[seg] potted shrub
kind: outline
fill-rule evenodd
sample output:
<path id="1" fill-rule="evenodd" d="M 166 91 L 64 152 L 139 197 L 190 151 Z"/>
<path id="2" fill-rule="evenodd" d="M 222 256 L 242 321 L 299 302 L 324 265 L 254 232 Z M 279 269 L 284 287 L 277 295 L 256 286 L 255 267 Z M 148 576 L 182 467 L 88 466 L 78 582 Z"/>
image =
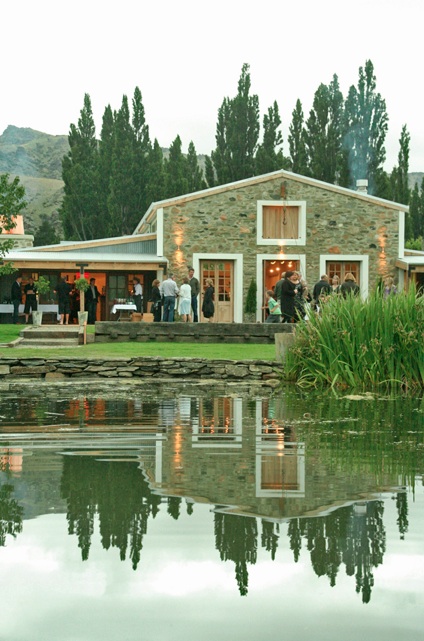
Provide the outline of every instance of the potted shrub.
<path id="1" fill-rule="evenodd" d="M 256 314 L 257 300 L 256 302 L 257 294 L 257 288 L 255 279 L 252 278 L 247 292 L 244 311 L 245 313 L 245 322 L 256 322 Z"/>
<path id="2" fill-rule="evenodd" d="M 77 278 L 74 282 L 75 287 L 80 293 L 80 310 L 78 314 L 79 325 L 86 325 L 88 320 L 88 313 L 85 309 L 85 293 L 88 289 L 90 285 L 89 280 L 82 276 L 83 277 Z"/>
<path id="3" fill-rule="evenodd" d="M 36 291 L 38 296 L 43 295 L 49 294 L 51 290 L 51 284 L 49 280 L 44 276 L 40 276 L 38 280 L 34 283 Z M 42 325 L 42 318 L 43 312 L 39 310 L 32 312 L 32 319 L 34 325 Z"/>

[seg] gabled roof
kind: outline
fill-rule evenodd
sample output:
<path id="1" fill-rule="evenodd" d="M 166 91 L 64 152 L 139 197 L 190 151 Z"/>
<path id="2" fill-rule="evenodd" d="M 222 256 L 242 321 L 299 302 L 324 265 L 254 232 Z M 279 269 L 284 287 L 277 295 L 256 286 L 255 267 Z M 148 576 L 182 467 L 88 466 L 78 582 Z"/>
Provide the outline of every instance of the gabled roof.
<path id="1" fill-rule="evenodd" d="M 355 198 L 395 210 L 409 212 L 409 207 L 403 204 L 397 203 L 373 196 L 366 193 L 357 191 L 315 179 L 307 177 L 285 170 L 279 170 L 264 175 L 253 177 L 191 193 L 159 201 L 152 203 L 136 227 L 133 235 L 137 234 L 140 227 L 157 209 L 174 205 L 181 205 L 187 202 L 228 191 L 236 190 L 243 187 L 262 183 L 279 178 L 294 181 L 315 187 L 342 194 L 351 198 Z"/>

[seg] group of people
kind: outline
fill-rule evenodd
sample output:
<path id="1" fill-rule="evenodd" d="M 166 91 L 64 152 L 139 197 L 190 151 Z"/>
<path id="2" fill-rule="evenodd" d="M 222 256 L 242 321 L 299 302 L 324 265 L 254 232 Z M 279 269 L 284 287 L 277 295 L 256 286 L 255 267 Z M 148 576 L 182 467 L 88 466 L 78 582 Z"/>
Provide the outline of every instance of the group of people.
<path id="1" fill-rule="evenodd" d="M 58 297 L 58 312 L 60 316 L 59 324 L 72 324 L 78 321 L 78 311 L 80 311 L 80 294 L 76 287 L 68 282 L 67 276 L 63 276 L 60 280 L 54 292 Z M 96 320 L 97 310 L 97 305 L 100 300 L 100 293 L 97 288 L 95 278 L 91 278 L 89 282 L 89 286 L 85 293 L 85 310 L 88 314 L 87 323 L 94 324 Z"/>
<path id="2" fill-rule="evenodd" d="M 78 321 L 78 311 L 80 311 L 80 295 L 75 286 L 68 283 L 66 275 L 60 279 L 54 292 L 58 297 L 58 313 L 60 317 L 60 324 L 71 324 Z M 19 323 L 19 307 L 22 302 L 23 294 L 25 295 L 25 303 L 24 307 L 25 323 L 28 324 L 30 314 L 38 309 L 37 292 L 37 283 L 30 276 L 22 291 L 22 276 L 18 275 L 12 285 L 11 292 L 11 299 L 13 306 L 13 324 Z M 85 309 L 88 313 L 88 323 L 94 324 L 96 318 L 97 305 L 100 300 L 100 294 L 95 283 L 95 278 L 91 278 L 88 289 L 85 293 Z"/>
<path id="3" fill-rule="evenodd" d="M 311 294 L 307 284 L 296 271 L 286 271 L 273 289 L 266 292 L 266 305 L 262 308 L 267 309 L 268 313 L 265 322 L 270 323 L 284 322 L 293 323 L 308 317 L 309 310 L 314 310 L 318 312 L 328 296 L 333 295 L 339 295 L 345 298 L 352 295 L 357 296 L 361 292 L 353 273 L 347 273 L 342 284 L 336 274 L 331 280 L 327 274 L 323 274 L 320 279 L 315 285 Z"/>
<path id="4" fill-rule="evenodd" d="M 199 281 L 194 274 L 194 269 L 190 267 L 187 275 L 180 286 L 177 285 L 175 274 L 171 273 L 168 276 L 162 283 L 157 279 L 153 280 L 151 296 L 153 318 L 154 322 L 174 322 L 176 308 L 183 322 L 198 322 L 198 297 L 200 293 L 200 285 Z M 204 317 L 210 321 L 213 318 L 215 310 L 214 301 L 214 288 L 212 279 L 206 279 L 201 310 Z"/>

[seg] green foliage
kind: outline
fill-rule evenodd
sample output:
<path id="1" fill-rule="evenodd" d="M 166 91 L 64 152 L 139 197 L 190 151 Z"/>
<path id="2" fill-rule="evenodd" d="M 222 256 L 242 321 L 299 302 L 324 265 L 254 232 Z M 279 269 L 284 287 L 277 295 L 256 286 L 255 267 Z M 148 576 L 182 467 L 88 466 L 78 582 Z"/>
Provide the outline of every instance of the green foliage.
<path id="1" fill-rule="evenodd" d="M 309 174 L 308 163 L 308 154 L 306 146 L 304 124 L 304 117 L 302 105 L 299 99 L 297 99 L 295 108 L 292 113 L 292 121 L 289 127 L 289 134 L 288 138 L 292 171 L 298 174 L 308 176 Z"/>
<path id="2" fill-rule="evenodd" d="M 424 241 L 422 236 L 417 237 L 419 238 L 407 240 L 405 243 L 405 248 L 408 249 L 418 251 L 422 251 L 424 248 Z"/>
<path id="3" fill-rule="evenodd" d="M 186 194 L 189 190 L 188 169 L 187 159 L 182 153 L 182 144 L 180 136 L 177 136 L 170 146 L 169 157 L 165 162 L 166 184 L 166 191 L 167 197 L 171 197 Z"/>
<path id="4" fill-rule="evenodd" d="M 408 204 L 410 199 L 410 191 L 408 183 L 409 160 L 410 142 L 410 136 L 405 124 L 402 128 L 401 135 L 399 141 L 400 148 L 398 156 L 398 165 L 394 167 L 390 178 L 390 182 L 391 190 L 390 197 L 393 201 L 404 204 Z"/>
<path id="5" fill-rule="evenodd" d="M 310 172 L 313 177 L 333 184 L 337 181 L 339 169 L 342 161 L 342 129 L 343 107 L 343 96 L 339 87 L 338 78 L 335 74 L 329 86 L 321 84 L 315 94 L 313 105 L 306 125 L 305 138 L 309 159 Z"/>
<path id="6" fill-rule="evenodd" d="M 40 276 L 38 280 L 37 280 L 35 284 L 36 286 L 36 291 L 40 294 L 45 295 L 43 294 L 48 294 L 51 290 L 52 289 L 50 281 L 45 277 L 44 276 Z"/>
<path id="7" fill-rule="evenodd" d="M 75 279 L 74 283 L 75 287 L 78 291 L 81 291 L 86 292 L 88 289 L 90 285 L 88 280 L 84 277 L 80 277 L 80 278 Z"/>
<path id="8" fill-rule="evenodd" d="M 384 144 L 388 126 L 388 118 L 385 101 L 376 90 L 376 78 L 371 60 L 367 60 L 364 67 L 359 68 L 358 86 L 351 85 L 344 107 L 344 146 L 346 153 L 344 160 L 348 164 L 347 171 L 349 178 L 349 186 L 355 188 L 357 179 L 368 179 L 368 192 L 375 195 L 378 170 L 382 170 L 386 154 Z"/>
<path id="9" fill-rule="evenodd" d="M 0 177 L 0 235 L 3 230 L 8 231 L 12 230 L 16 225 L 14 218 L 17 215 L 26 207 L 25 190 L 17 176 L 9 181 L 9 174 L 2 174 Z M 8 252 L 14 246 L 13 239 L 9 239 L 0 243 L 0 261 Z M 9 274 L 16 270 L 11 265 L 0 265 L 0 274 Z"/>
<path id="10" fill-rule="evenodd" d="M 277 102 L 274 102 L 273 106 L 268 109 L 268 113 L 264 115 L 263 122 L 263 141 L 259 146 L 255 157 L 256 174 L 260 175 L 278 170 L 284 168 L 289 168 L 289 160 L 284 157 L 282 149 L 283 141 L 282 135 L 280 130 L 281 120 Z"/>
<path id="11" fill-rule="evenodd" d="M 65 193 L 60 212 L 64 232 L 66 239 L 85 240 L 101 237 L 104 226 L 99 197 L 99 173 L 98 152 L 94 121 L 92 112 L 90 96 L 85 94 L 84 103 L 77 126 L 71 124 L 68 140 L 70 149 L 62 162 L 62 173 Z"/>
<path id="12" fill-rule="evenodd" d="M 383 387 L 388 388 L 419 389 L 424 387 L 424 345 L 422 338 L 424 331 L 424 298 L 416 294 L 412 286 L 408 292 L 392 295 L 385 299 L 376 291 L 365 302 L 356 297 L 343 298 L 333 295 L 322 308 L 322 316 L 313 314 L 308 322 L 297 324 L 295 344 L 288 356 L 285 372 L 286 378 L 304 385 L 330 385 L 334 387 L 365 389 Z"/>
<path id="13" fill-rule="evenodd" d="M 60 238 L 57 233 L 55 228 L 50 218 L 45 214 L 41 214 L 41 223 L 37 229 L 34 235 L 34 246 L 42 246 L 56 244 L 60 242 Z"/>
<path id="14" fill-rule="evenodd" d="M 247 292 L 245 304 L 245 308 L 244 310 L 246 314 L 252 314 L 256 313 L 257 302 L 256 297 L 257 299 L 257 287 L 255 279 L 252 278 Z"/>
<path id="15" fill-rule="evenodd" d="M 406 240 L 418 239 L 424 237 L 424 178 L 421 183 L 421 188 L 419 188 L 418 183 L 415 183 L 414 187 L 411 193 L 409 213 L 406 215 L 405 232 L 405 236 Z M 422 246 L 418 247 L 410 247 L 408 248 L 422 249 Z"/>
<path id="16" fill-rule="evenodd" d="M 249 65 L 244 63 L 238 85 L 238 94 L 233 98 L 224 98 L 218 113 L 218 118 L 216 130 L 216 149 L 212 152 L 211 157 L 217 178 L 217 184 L 223 184 L 243 179 L 255 175 L 255 156 L 258 143 L 260 126 L 259 115 L 259 96 L 250 94 L 251 83 L 249 69 Z"/>

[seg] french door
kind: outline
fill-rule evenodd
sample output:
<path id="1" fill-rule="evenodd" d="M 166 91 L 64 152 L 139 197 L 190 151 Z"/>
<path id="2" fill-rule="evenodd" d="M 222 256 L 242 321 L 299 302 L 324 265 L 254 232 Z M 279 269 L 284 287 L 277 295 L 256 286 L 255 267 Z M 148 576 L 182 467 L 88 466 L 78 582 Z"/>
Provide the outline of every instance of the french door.
<path id="1" fill-rule="evenodd" d="M 215 290 L 214 304 L 215 308 L 215 312 L 212 321 L 226 323 L 233 322 L 234 316 L 234 261 L 216 260 L 205 260 L 200 262 L 200 281 L 201 291 L 199 315 L 199 319 L 202 323 L 206 320 L 201 313 L 201 309 L 206 279 L 211 279 Z"/>

